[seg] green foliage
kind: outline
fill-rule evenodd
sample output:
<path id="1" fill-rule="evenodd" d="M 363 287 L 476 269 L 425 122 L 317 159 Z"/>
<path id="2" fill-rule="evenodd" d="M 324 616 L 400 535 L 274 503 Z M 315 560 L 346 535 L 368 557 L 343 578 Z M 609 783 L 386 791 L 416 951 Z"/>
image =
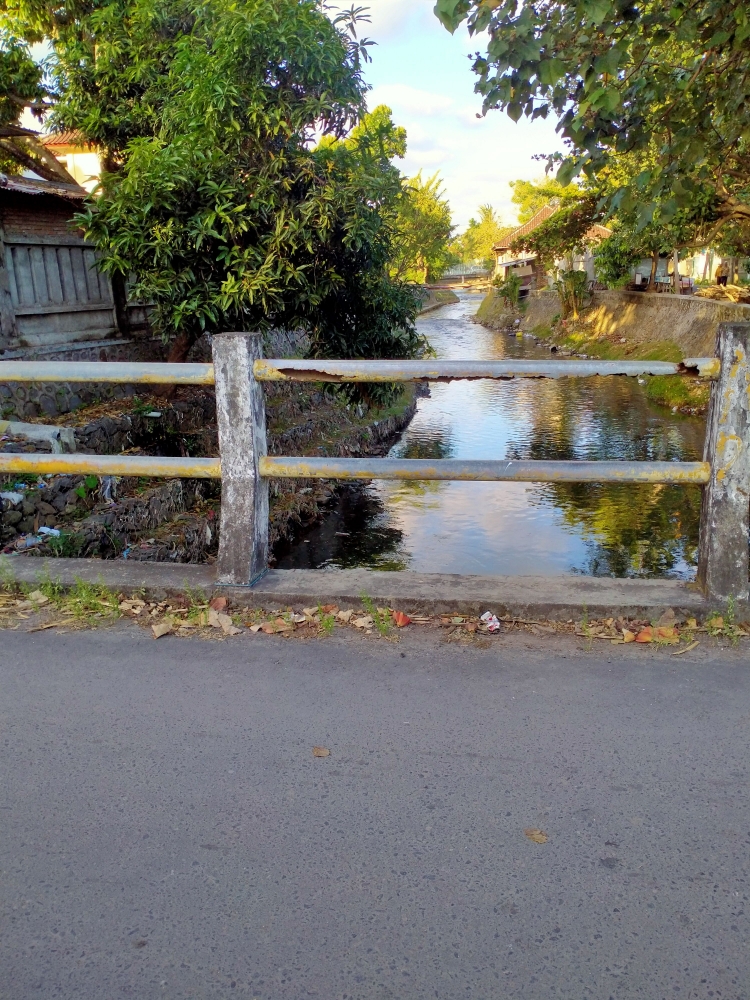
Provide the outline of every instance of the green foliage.
<path id="1" fill-rule="evenodd" d="M 398 203 L 393 255 L 389 271 L 395 278 L 423 283 L 436 280 L 455 259 L 449 247 L 453 228 L 450 207 L 445 197 L 438 173 L 424 181 L 421 172 L 406 183 L 403 196 Z"/>
<path id="2" fill-rule="evenodd" d="M 513 242 L 511 249 L 515 252 L 527 251 L 537 254 L 544 267 L 550 267 L 555 260 L 569 258 L 582 251 L 586 243 L 586 235 L 594 223 L 601 219 L 602 213 L 596 198 L 590 195 L 583 195 L 566 207 L 561 208 L 527 235 Z"/>
<path id="3" fill-rule="evenodd" d="M 644 161 L 622 185 L 613 184 L 604 192 L 609 210 L 637 213 L 639 226 L 659 218 L 668 223 L 681 208 L 701 216 L 693 240 L 706 246 L 729 223 L 746 226 L 750 220 L 750 62 L 746 57 L 750 31 L 750 10 L 743 0 L 702 0 L 674 5 L 647 0 L 637 5 L 613 0 L 557 0 L 539 5 L 519 5 L 513 0 L 437 0 L 434 12 L 451 32 L 465 20 L 471 33 L 487 33 L 487 48 L 475 58 L 476 89 L 484 98 L 484 109 L 503 108 L 512 119 L 558 117 L 560 134 L 569 147 L 568 156 L 552 155 L 548 164 L 560 163 L 557 179 L 564 186 L 579 174 L 598 183 L 624 154 Z"/>
<path id="4" fill-rule="evenodd" d="M 491 205 L 485 204 L 480 206 L 478 212 L 479 218 L 470 220 L 467 230 L 454 240 L 451 248 L 453 252 L 460 261 L 467 264 L 482 261 L 488 269 L 492 267 L 494 263 L 492 247 L 506 236 L 510 230 L 502 221 Z"/>
<path id="5" fill-rule="evenodd" d="M 510 186 L 513 192 L 511 201 L 518 206 L 518 220 L 520 225 L 528 221 L 542 208 L 556 199 L 561 208 L 574 203 L 580 199 L 581 191 L 579 187 L 573 184 L 564 186 L 555 179 L 550 177 L 546 177 L 535 181 L 523 180 L 510 181 Z"/>
<path id="6" fill-rule="evenodd" d="M 413 325 L 419 305 L 418 291 L 388 274 L 396 233 L 396 207 L 402 196 L 402 177 L 390 159 L 405 152 L 405 133 L 394 126 L 386 108 L 366 117 L 361 63 L 366 42 L 356 38 L 357 9 L 331 20 L 314 0 L 103 0 L 94 5 L 23 2 L 0 15 L 0 22 L 28 39 L 44 34 L 54 46 L 48 71 L 57 88 L 57 103 L 50 120 L 53 127 L 74 129 L 104 150 L 105 169 L 98 197 L 90 201 L 78 220 L 97 247 L 104 271 L 134 278 L 132 296 L 153 303 L 152 324 L 166 340 L 173 339 L 172 360 L 183 360 L 198 335 L 223 329 L 305 329 L 310 335 L 312 356 L 410 357 L 423 345 Z"/>
<path id="7" fill-rule="evenodd" d="M 504 303 L 507 307 L 514 308 L 518 306 L 522 284 L 521 278 L 511 270 L 503 281 L 497 278 L 492 282 L 498 293 L 503 299 Z"/>
<path id="8" fill-rule="evenodd" d="M 624 231 L 617 231 L 598 245 L 595 252 L 595 267 L 597 279 L 611 288 L 623 287 L 630 279 L 632 269 L 644 258 L 640 248 L 634 246 L 630 234 Z"/>
<path id="9" fill-rule="evenodd" d="M 558 279 L 553 286 L 558 293 L 561 305 L 563 319 L 571 318 L 577 319 L 589 296 L 588 289 L 588 276 L 585 271 L 577 270 L 567 270 L 560 272 Z"/>

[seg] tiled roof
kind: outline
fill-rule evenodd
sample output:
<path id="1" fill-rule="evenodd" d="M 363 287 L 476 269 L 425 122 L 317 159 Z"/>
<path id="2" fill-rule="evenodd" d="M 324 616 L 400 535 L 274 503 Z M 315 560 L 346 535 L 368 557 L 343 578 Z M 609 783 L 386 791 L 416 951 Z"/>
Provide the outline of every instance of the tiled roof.
<path id="1" fill-rule="evenodd" d="M 39 137 L 42 144 L 48 147 L 65 146 L 72 146 L 81 148 L 94 146 L 93 144 L 84 139 L 81 133 L 76 130 L 70 130 L 61 132 L 51 133 Z"/>
<path id="2" fill-rule="evenodd" d="M 526 223 L 508 233 L 503 240 L 493 245 L 493 252 L 501 252 L 509 249 L 515 241 L 529 234 L 559 210 L 559 206 L 549 204 L 544 206 Z M 605 239 L 611 235 L 612 230 L 599 224 L 593 224 L 585 235 L 589 239 Z"/>
<path id="3" fill-rule="evenodd" d="M 521 226 L 509 232 L 502 241 L 493 246 L 493 251 L 497 251 L 508 249 L 513 242 L 531 232 L 557 212 L 559 207 L 548 204 L 539 209 L 531 219 Z"/>

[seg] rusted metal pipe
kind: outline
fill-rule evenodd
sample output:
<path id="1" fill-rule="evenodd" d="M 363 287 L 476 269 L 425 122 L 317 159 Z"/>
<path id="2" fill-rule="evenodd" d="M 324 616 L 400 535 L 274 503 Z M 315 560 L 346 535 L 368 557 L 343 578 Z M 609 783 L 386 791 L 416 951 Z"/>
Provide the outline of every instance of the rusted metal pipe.
<path id="1" fill-rule="evenodd" d="M 198 478 L 221 479 L 221 463 L 219 458 L 190 458 L 123 455 L 107 456 L 74 453 L 61 455 L 16 453 L 0 454 L 0 473 L 27 474 L 82 474 L 182 478 Z"/>
<path id="2" fill-rule="evenodd" d="M 0 382 L 52 382 L 83 383 L 92 382 L 115 383 L 197 385 L 214 385 L 214 370 L 212 364 L 104 362 L 46 362 L 0 361 Z"/>
<path id="3" fill-rule="evenodd" d="M 684 375 L 709 379 L 718 378 L 721 364 L 717 358 L 691 358 L 678 363 L 642 360 L 634 361 L 563 360 L 455 361 L 436 360 L 404 361 L 379 360 L 375 361 L 341 360 L 259 359 L 255 362 L 253 370 L 256 379 L 264 381 L 292 380 L 299 381 L 356 382 L 450 381 L 460 379 L 498 379 L 584 377 L 595 376 Z"/>
<path id="4" fill-rule="evenodd" d="M 400 480 L 449 480 L 551 482 L 584 482 L 705 484 L 710 479 L 710 464 L 703 462 L 553 461 L 512 460 L 428 460 L 376 458 L 352 459 L 266 456 L 259 461 L 260 475 L 275 478 L 375 479 Z"/>

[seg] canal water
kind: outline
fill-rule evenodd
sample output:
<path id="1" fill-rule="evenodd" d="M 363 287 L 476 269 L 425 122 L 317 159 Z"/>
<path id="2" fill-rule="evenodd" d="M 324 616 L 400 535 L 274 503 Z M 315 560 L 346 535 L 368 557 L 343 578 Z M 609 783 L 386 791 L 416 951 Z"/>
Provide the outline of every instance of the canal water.
<path id="1" fill-rule="evenodd" d="M 550 575 L 573 573 L 601 576 L 690 578 L 694 576 L 701 490 L 694 486 L 375 481 L 345 488 L 320 523 L 302 532 L 285 552 L 279 552 L 279 568 L 361 567 L 469 574 Z M 566 459 L 699 460 L 703 452 L 704 420 L 676 415 L 648 401 L 643 380 L 620 378 L 456 382 L 431 385 L 429 397 L 420 399 L 415 417 L 390 453 L 393 457 L 479 459 Z M 529 338 L 490 331 L 472 321 L 482 295 L 461 293 L 461 301 L 423 316 L 418 323 L 440 359 L 550 358 L 549 351 Z"/>

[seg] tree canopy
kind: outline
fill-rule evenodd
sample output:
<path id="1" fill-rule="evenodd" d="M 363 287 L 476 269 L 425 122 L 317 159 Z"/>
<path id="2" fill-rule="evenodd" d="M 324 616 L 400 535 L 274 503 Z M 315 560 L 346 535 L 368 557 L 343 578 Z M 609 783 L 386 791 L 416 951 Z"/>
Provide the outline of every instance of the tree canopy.
<path id="1" fill-rule="evenodd" d="M 316 0 L 71 0 L 67 4 L 22 0 L 19 6 L 5 6 L 0 24 L 27 41 L 50 37 L 53 53 L 43 81 L 53 129 L 73 129 L 105 151 L 105 165 L 99 194 L 79 219 L 101 254 L 101 266 L 111 273 L 134 277 L 133 295 L 154 304 L 153 324 L 166 338 L 176 338 L 172 357 L 178 361 L 202 332 L 229 329 L 303 328 L 310 333 L 313 355 L 366 357 L 411 356 L 422 343 L 413 326 L 420 296 L 388 273 L 395 233 L 395 207 L 402 195 L 402 178 L 390 159 L 404 153 L 406 135 L 395 127 L 386 108 L 366 117 L 361 63 L 363 42 L 347 32 L 347 21 L 329 20 Z"/>
<path id="2" fill-rule="evenodd" d="M 438 279 L 455 258 L 449 246 L 454 227 L 452 221 L 450 206 L 447 200 L 438 173 L 424 181 L 421 172 L 406 182 L 396 213 L 396 230 L 391 272 L 396 278 L 423 283 Z"/>
<path id="3" fill-rule="evenodd" d="M 555 199 L 562 207 L 576 202 L 581 196 L 580 188 L 572 184 L 564 186 L 553 177 L 546 177 L 533 181 L 521 179 L 509 182 L 513 192 L 511 200 L 518 208 L 518 221 L 521 225 L 530 220 L 539 210 Z"/>
<path id="4" fill-rule="evenodd" d="M 706 245 L 726 226 L 750 223 L 750 62 L 746 57 L 750 30 L 750 8 L 741 0 L 683 0 L 668 4 L 650 0 L 637 4 L 615 0 L 545 0 L 536 4 L 504 0 L 436 0 L 435 13 L 451 32 L 466 20 L 471 34 L 488 33 L 487 51 L 475 57 L 476 88 L 484 100 L 484 110 L 503 108 L 512 119 L 557 117 L 567 151 L 549 160 L 562 160 L 557 176 L 563 186 L 579 174 L 592 181 L 613 168 L 622 154 L 643 158 L 643 167 L 622 185 L 611 184 L 603 193 L 610 210 L 636 211 L 641 225 L 658 217 L 669 222 L 680 209 L 690 211 L 696 219 L 694 242 Z"/>
<path id="5" fill-rule="evenodd" d="M 472 263 L 476 261 L 483 261 L 491 268 L 493 261 L 492 248 L 494 244 L 501 240 L 512 228 L 504 225 L 500 216 L 490 204 L 484 204 L 478 208 L 478 219 L 474 218 L 470 219 L 467 229 L 455 239 L 452 245 L 453 252 L 463 263 Z"/>

